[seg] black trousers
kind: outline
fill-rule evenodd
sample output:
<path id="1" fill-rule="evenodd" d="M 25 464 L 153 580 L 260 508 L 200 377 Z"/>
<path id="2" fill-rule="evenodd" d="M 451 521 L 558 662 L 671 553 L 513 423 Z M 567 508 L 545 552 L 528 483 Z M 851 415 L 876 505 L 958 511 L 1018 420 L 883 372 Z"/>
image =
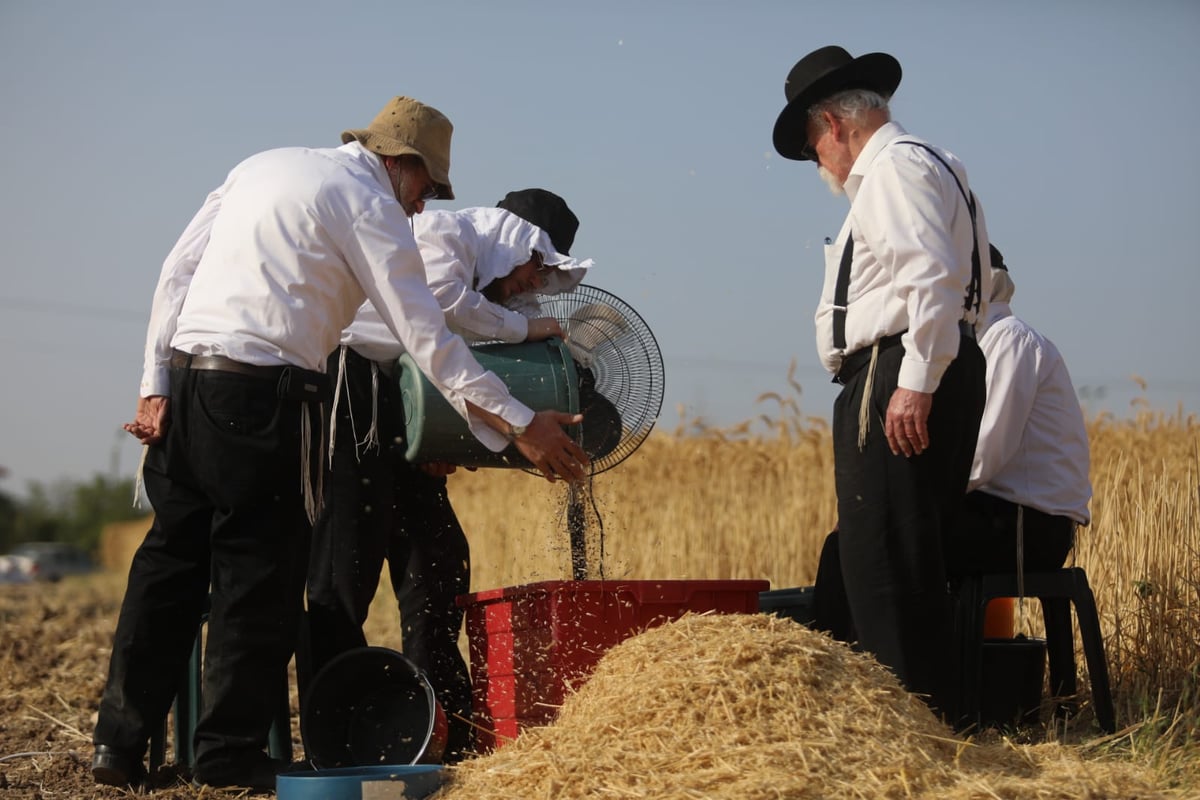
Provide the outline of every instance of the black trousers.
<path id="1" fill-rule="evenodd" d="M 964 522 L 946 537 L 946 557 L 948 573 L 952 579 L 961 575 L 1001 572 L 1015 572 L 1017 561 L 1017 504 L 981 491 L 973 491 L 965 497 Z M 1050 515 L 1027 506 L 1022 509 L 1022 531 L 1023 568 L 1027 571 L 1046 571 L 1060 568 L 1074 544 L 1076 523 L 1068 517 Z"/>
<path id="2" fill-rule="evenodd" d="M 380 447 L 355 451 L 355 439 L 362 441 L 371 418 L 372 396 L 371 362 L 347 349 L 345 395 L 339 404 L 333 466 L 326 478 L 325 508 L 314 528 L 307 593 L 308 609 L 305 638 L 309 651 L 301 670 L 302 689 L 327 662 L 346 650 L 368 644 L 362 631 L 386 557 L 400 610 L 403 654 L 427 675 L 448 718 L 447 758 L 453 760 L 467 750 L 471 737 L 471 687 L 467 665 L 457 647 L 464 613 L 456 604 L 456 597 L 469 591 L 469 544 L 448 499 L 445 479 L 430 476 L 405 460 L 403 404 L 397 384 L 379 374 L 377 423 Z M 330 356 L 329 374 L 337 375 L 338 352 Z"/>
<path id="3" fill-rule="evenodd" d="M 892 669 L 908 690 L 924 695 L 936 710 L 952 714 L 956 695 L 952 680 L 951 609 L 943 547 L 945 535 L 959 524 L 985 399 L 985 362 L 975 340 L 963 337 L 957 354 L 935 391 L 929 421 L 930 446 L 919 456 L 892 455 L 883 432 L 886 409 L 897 384 L 904 348 L 896 346 L 880 352 L 869 402 L 871 421 L 864 448 L 858 448 L 859 410 L 867 378 L 866 368 L 849 378 L 834 407 L 833 437 L 839 522 L 837 553 L 846 600 L 860 647 Z"/>
<path id="4" fill-rule="evenodd" d="M 319 430 L 319 414 L 296 401 L 279 399 L 276 381 L 224 372 L 171 370 L 171 418 L 164 443 L 149 448 L 143 470 L 146 490 L 155 512 L 154 524 L 134 556 L 116 629 L 107 679 L 93 741 L 143 755 L 151 732 L 161 728 L 192 647 L 206 594 L 211 594 L 200 712 L 195 739 L 197 768 L 241 768 L 263 758 L 278 692 L 263 690 L 285 680 L 301 609 L 309 530 L 301 488 L 301 416 L 308 412 Z"/>

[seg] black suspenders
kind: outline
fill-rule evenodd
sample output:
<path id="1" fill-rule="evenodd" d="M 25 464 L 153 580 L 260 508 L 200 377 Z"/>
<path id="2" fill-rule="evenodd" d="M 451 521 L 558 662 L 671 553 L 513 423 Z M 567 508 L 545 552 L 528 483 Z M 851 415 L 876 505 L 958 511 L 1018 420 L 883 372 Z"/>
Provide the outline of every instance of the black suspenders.
<path id="1" fill-rule="evenodd" d="M 968 195 L 954 170 L 950 166 L 933 148 L 921 142 L 903 141 L 896 144 L 910 144 L 926 150 L 945 166 L 950 173 L 967 205 L 972 224 L 973 240 L 971 279 L 964 300 L 964 311 L 973 309 L 978 313 L 981 301 L 981 265 L 976 218 L 976 203 L 973 193 Z M 845 327 L 848 302 L 848 292 L 853 251 L 853 233 L 851 229 L 848 234 L 840 263 L 834 291 L 833 306 L 833 344 L 836 349 L 842 350 L 846 349 Z"/>

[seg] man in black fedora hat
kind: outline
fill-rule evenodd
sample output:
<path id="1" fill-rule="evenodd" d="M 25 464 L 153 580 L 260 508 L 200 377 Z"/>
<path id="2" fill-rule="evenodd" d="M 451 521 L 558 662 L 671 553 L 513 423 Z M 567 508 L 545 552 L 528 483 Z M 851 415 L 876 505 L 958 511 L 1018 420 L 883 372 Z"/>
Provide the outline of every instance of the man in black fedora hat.
<path id="1" fill-rule="evenodd" d="M 984 361 L 974 337 L 986 309 L 990 276 L 979 270 L 979 254 L 988 248 L 982 212 L 968 186 L 965 169 L 956 157 L 911 135 L 890 118 L 888 102 L 902 79 L 900 64 L 887 53 L 872 53 L 854 58 L 842 47 L 828 46 L 809 53 L 792 68 L 785 83 L 786 105 L 774 125 L 774 147 L 787 159 L 813 161 L 829 187 L 850 199 L 850 210 L 836 240 L 826 248 L 825 283 L 815 316 L 817 349 L 823 364 L 844 387 L 835 403 L 833 425 L 839 530 L 836 556 L 859 645 L 895 671 L 909 690 L 926 695 L 933 708 L 952 714 L 955 697 L 948 670 L 952 655 L 943 539 L 960 515 L 984 402 Z"/>
<path id="2" fill-rule="evenodd" d="M 448 497 L 445 476 L 455 471 L 454 464 L 411 464 L 406 459 L 404 400 L 393 372 L 405 346 L 383 324 L 377 311 L 367 302 L 342 334 L 340 346 L 329 356 L 327 372 L 335 377 L 335 398 L 330 419 L 332 461 L 323 513 L 314 527 L 307 591 L 307 612 L 296 666 L 302 701 L 317 674 L 339 654 L 368 643 L 362 630 L 386 559 L 400 614 L 403 653 L 428 677 L 448 718 L 446 762 L 458 761 L 468 752 L 471 739 L 471 688 L 468 670 L 458 645 L 463 613 L 455 598 L 470 589 L 469 544 Z M 558 320 L 542 314 L 533 295 L 567 292 L 581 281 L 592 263 L 568 257 L 579 223 L 563 198 L 542 188 L 509 192 L 497 207 L 425 212 L 413 218 L 413 234 L 420 248 L 429 287 L 441 306 L 450 329 L 470 341 L 523 342 L 564 335 Z"/>

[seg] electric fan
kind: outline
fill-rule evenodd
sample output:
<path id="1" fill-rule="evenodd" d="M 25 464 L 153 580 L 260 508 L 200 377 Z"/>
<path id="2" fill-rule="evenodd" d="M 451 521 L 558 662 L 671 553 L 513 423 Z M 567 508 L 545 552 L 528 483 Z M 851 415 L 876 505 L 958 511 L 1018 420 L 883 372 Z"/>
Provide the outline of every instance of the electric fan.
<path id="1" fill-rule="evenodd" d="M 538 296 L 541 313 L 559 319 L 565 336 L 565 342 L 579 374 L 580 410 L 584 417 L 581 444 L 591 459 L 591 474 L 597 474 L 616 466 L 634 452 L 648 436 L 657 420 L 664 397 L 664 367 L 657 341 L 641 317 L 623 300 L 597 287 L 581 284 L 570 291 L 559 294 Z"/>

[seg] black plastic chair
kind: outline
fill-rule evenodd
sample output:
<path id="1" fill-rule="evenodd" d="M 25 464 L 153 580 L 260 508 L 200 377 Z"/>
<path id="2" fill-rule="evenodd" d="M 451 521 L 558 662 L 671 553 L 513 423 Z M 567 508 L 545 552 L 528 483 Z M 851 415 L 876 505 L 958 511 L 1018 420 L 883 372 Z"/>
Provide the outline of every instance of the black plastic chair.
<path id="1" fill-rule="evenodd" d="M 1077 690 L 1074 641 L 1071 618 L 1072 604 L 1078 621 L 1092 692 L 1093 704 L 1099 727 L 1108 734 L 1116 731 L 1115 716 L 1095 599 L 1083 568 L 1075 567 L 1048 572 L 1028 573 L 1023 576 L 1023 595 L 1040 599 L 1044 618 L 1051 695 L 1057 698 L 1073 697 Z M 984 626 L 986 606 L 993 598 L 1018 596 L 1018 576 L 1014 574 L 986 574 L 963 577 L 958 595 L 956 617 L 956 633 L 960 648 L 962 686 L 960 718 L 976 724 L 980 722 L 983 664 Z M 1058 712 L 1068 710 L 1060 704 Z"/>
<path id="2" fill-rule="evenodd" d="M 172 709 L 173 721 L 173 745 L 176 764 L 190 771 L 194 768 L 194 734 L 200 710 L 202 672 L 203 628 L 208 619 L 210 604 L 206 598 L 189 661 L 181 677 Z M 268 737 L 268 753 L 273 758 L 291 761 L 293 753 L 291 734 L 291 715 L 286 672 L 282 677 L 282 691 Z M 152 774 L 165 761 L 166 722 L 162 731 L 152 735 L 149 746 L 149 769 Z"/>

